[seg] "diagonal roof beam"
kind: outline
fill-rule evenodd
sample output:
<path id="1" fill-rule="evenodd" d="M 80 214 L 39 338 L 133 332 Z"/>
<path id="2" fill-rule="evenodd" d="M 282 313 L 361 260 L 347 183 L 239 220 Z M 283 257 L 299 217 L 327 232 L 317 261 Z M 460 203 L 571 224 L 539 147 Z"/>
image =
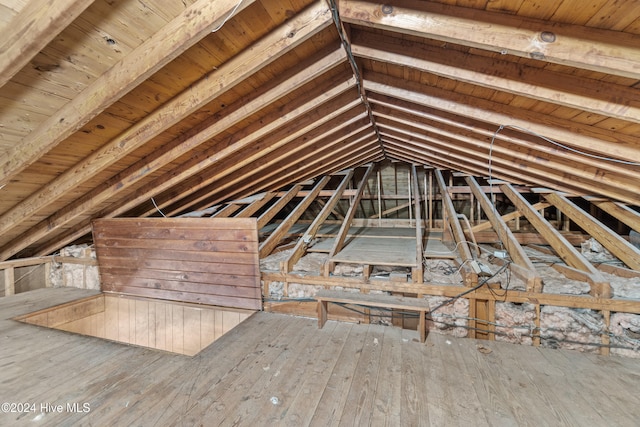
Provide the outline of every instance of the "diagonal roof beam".
<path id="1" fill-rule="evenodd" d="M 87 194 L 54 214 L 55 220 L 49 220 L 49 229 L 63 225 L 63 215 L 66 221 L 72 219 L 72 215 L 77 215 L 125 190 L 164 166 L 204 143 L 213 137 L 277 100 L 308 83 L 343 62 L 345 56 L 342 50 L 335 50 L 309 63 L 303 63 L 306 67 L 292 75 L 283 77 L 281 81 L 264 91 L 259 90 L 250 96 L 239 99 L 225 109 L 230 112 L 223 116 L 213 115 L 185 134 L 179 136 L 157 152 L 141 160 L 97 187 Z M 0 235 L 15 227 L 45 206 L 49 199 L 45 197 L 31 197 L 0 216 Z M 344 86 L 342 82 L 333 81 L 333 90 Z M 265 124 L 262 129 L 270 129 Z"/>
<path id="2" fill-rule="evenodd" d="M 608 250 L 632 269 L 636 270 L 640 270 L 640 250 L 628 242 L 599 221 L 581 209 L 567 198 L 557 193 L 551 193 L 547 194 L 543 194 L 544 198 L 555 206 Z"/>
<path id="3" fill-rule="evenodd" d="M 303 123 L 307 125 L 306 129 L 312 128 L 316 124 L 340 114 L 340 110 L 336 111 L 335 105 L 318 108 L 322 104 L 328 104 L 331 99 L 342 96 L 346 102 L 351 101 L 345 109 L 353 108 L 357 101 L 353 101 L 353 96 L 345 93 L 355 85 L 352 78 L 345 82 L 332 82 L 332 87 L 327 88 L 321 95 L 301 101 L 303 105 L 293 104 L 292 109 L 283 111 L 279 110 L 269 116 L 263 118 L 262 122 L 257 123 L 252 127 L 236 133 L 230 141 L 224 140 L 208 149 L 200 156 L 195 157 L 166 174 L 159 177 L 137 189 L 135 197 L 127 199 L 127 203 L 115 209 L 110 211 L 109 217 L 120 215 L 152 197 L 153 195 L 172 187 L 189 177 L 196 174 L 253 144 L 259 139 L 279 130 L 283 125 L 301 117 L 304 113 L 309 114 L 304 121 L 298 120 L 298 124 Z M 29 231 L 0 249 L 0 259 L 6 259 L 31 244 L 35 243 L 51 231 L 76 218 L 85 210 L 92 206 L 93 196 L 81 199 L 79 204 L 73 203 L 28 230 Z M 286 136 L 291 130 L 287 129 L 278 131 Z M 114 183 L 110 182 L 110 186 L 119 186 L 118 182 Z M 296 135 L 288 135 L 292 140 Z M 233 165 L 238 167 L 242 165 Z"/>
<path id="4" fill-rule="evenodd" d="M 27 218 L 43 207 L 75 188 L 82 182 L 117 161 L 207 103 L 236 84 L 286 53 L 330 24 L 329 11 L 325 8 L 316 5 L 305 10 L 255 43 L 248 49 L 222 65 L 216 70 L 178 95 L 117 137 L 68 170 L 63 174 L 0 217 L 0 229 L 6 229 L 16 222 L 16 218 Z M 11 214 L 12 220 L 7 220 Z"/>
<path id="5" fill-rule="evenodd" d="M 0 88 L 4 85 L 27 64 L 50 42 L 86 9 L 95 0 L 30 0 L 26 5 L 9 23 L 0 33 Z"/>
<path id="6" fill-rule="evenodd" d="M 169 210 L 170 215 L 210 199 L 212 186 L 216 194 L 223 195 L 227 189 L 239 193 L 245 190 L 255 190 L 259 188 L 273 188 L 273 176 L 287 176 L 289 182 L 302 180 L 301 173 L 309 171 L 311 165 L 302 163 L 311 159 L 310 163 L 338 153 L 345 145 L 344 141 L 348 140 L 348 146 L 353 150 L 365 140 L 370 140 L 372 131 L 369 123 L 364 120 L 363 113 L 357 113 L 358 109 L 354 109 L 355 115 L 351 117 L 343 115 L 334 120 L 328 135 L 321 135 L 315 138 L 301 139 L 286 145 L 275 151 L 259 157 L 241 169 L 231 171 L 227 174 L 231 179 L 222 182 L 205 177 L 199 187 L 205 184 L 214 184 L 194 193 L 176 203 L 180 206 Z M 355 135 L 361 135 L 363 132 L 367 134 L 356 139 L 350 139 Z M 234 163 L 234 159 L 230 159 L 230 163 Z"/>
<path id="7" fill-rule="evenodd" d="M 390 5 L 364 0 L 341 0 L 340 5 L 340 14 L 344 22 L 424 37 L 502 53 L 541 60 L 640 80 L 640 36 L 632 34 L 575 25 L 556 23 L 493 12 L 429 2 L 421 2 L 413 0 L 397 0 Z"/>
<path id="8" fill-rule="evenodd" d="M 611 293 L 611 289 L 609 284 L 605 280 L 601 274 L 561 233 L 550 225 L 539 212 L 534 209 L 524 197 L 509 184 L 503 184 L 499 186 L 503 192 L 520 212 L 524 215 L 532 226 L 538 231 L 565 263 L 574 268 L 588 273 L 588 280 L 591 286 L 591 293 L 593 296 L 606 297 L 610 297 Z"/>
<path id="9" fill-rule="evenodd" d="M 473 194 L 477 199 L 496 233 L 514 262 L 528 271 L 527 290 L 534 292 L 542 292 L 542 279 L 536 271 L 535 267 L 516 238 L 511 230 L 506 223 L 498 213 L 494 205 L 480 187 L 475 178 L 468 175 L 465 179 Z"/>
<path id="10" fill-rule="evenodd" d="M 287 260 L 281 262 L 280 271 L 285 274 L 293 270 L 294 266 L 304 254 L 310 242 L 315 238 L 316 234 L 326 219 L 331 213 L 339 201 L 352 178 L 354 173 L 354 169 L 349 169 L 347 173 L 342 180 L 327 203 L 323 207 L 319 214 L 316 216 L 311 224 L 305 231 L 305 235 L 298 240 Z"/>
<path id="11" fill-rule="evenodd" d="M 357 210 L 360 201 L 363 195 L 366 184 L 369 177 L 377 168 L 377 164 L 370 164 L 358 184 L 356 194 L 354 198 L 351 202 L 340 229 L 336 236 L 334 243 L 329 253 L 329 257 L 330 259 L 338 254 L 344 247 L 348 231 L 351 226 Z M 329 261 L 326 265 L 325 276 L 331 271 L 333 271 L 334 263 Z"/>
<path id="12" fill-rule="evenodd" d="M 634 161 L 640 158 L 640 144 L 636 138 L 539 113 L 528 111 L 516 111 L 510 106 L 464 94 L 455 93 L 434 87 L 426 87 L 422 84 L 376 73 L 368 73 L 364 82 L 366 90 L 411 102 L 438 110 L 453 111 L 462 116 L 493 123 L 497 126 L 504 125 L 514 125 L 532 131 L 581 150 L 598 153 L 610 157 Z M 638 167 L 628 167 L 630 175 Z M 548 142 L 540 142 L 545 146 Z"/>
<path id="13" fill-rule="evenodd" d="M 490 142 L 471 136 L 466 136 L 465 132 L 457 134 L 444 128 L 426 125 L 418 121 L 411 123 L 391 115 L 383 114 L 376 110 L 383 137 L 392 134 L 394 137 L 404 140 L 408 137 L 432 148 L 439 146 L 446 150 L 459 151 L 462 157 L 476 158 L 480 163 L 488 167 L 487 155 L 492 148 L 492 169 L 499 170 L 506 167 L 520 171 L 534 184 L 556 187 L 565 191 L 576 192 L 577 187 L 581 192 L 594 193 L 608 193 L 616 198 L 629 200 L 635 198 L 640 190 L 640 183 L 630 177 L 613 174 L 602 177 L 602 169 L 588 167 L 582 164 L 570 162 L 565 159 L 547 155 L 537 152 L 536 147 L 524 147 L 520 149 L 510 144 L 497 143 L 490 147 Z M 398 137 L 398 133 L 404 134 L 401 138 Z M 522 166 L 526 164 L 526 171 Z"/>
<path id="14" fill-rule="evenodd" d="M 285 236 L 298 219 L 315 200 L 331 178 L 330 176 L 324 176 L 318 181 L 314 187 L 293 210 L 263 242 L 259 245 L 259 257 L 263 258 L 269 255 L 275 249 L 278 244 Z"/>
<path id="15" fill-rule="evenodd" d="M 379 110 L 378 105 L 393 109 L 393 117 L 399 117 L 401 112 L 420 119 L 422 121 L 434 121 L 439 127 L 454 128 L 459 133 L 463 133 L 467 135 L 479 135 L 484 136 L 486 141 L 490 141 L 494 136 L 496 141 L 505 141 L 508 145 L 521 147 L 526 153 L 534 144 L 536 150 L 549 155 L 556 155 L 560 152 L 557 146 L 535 144 L 537 137 L 513 130 L 505 130 L 496 134 L 496 128 L 494 124 L 474 118 L 458 115 L 453 112 L 441 110 L 385 95 L 369 93 L 369 98 L 374 106 L 374 111 Z M 593 168 L 601 168 L 603 165 L 601 160 L 583 156 L 566 150 L 561 157 L 564 162 L 581 163 Z M 620 175 L 625 175 L 629 173 L 629 166 L 610 162 L 607 166 L 608 171 Z M 608 174 L 602 178 L 608 179 Z"/>
<path id="16" fill-rule="evenodd" d="M 378 34 L 354 32 L 352 36 L 352 51 L 356 56 L 413 68 L 443 77 L 513 94 L 620 119 L 640 123 L 640 90 L 598 80 L 547 70 L 512 62 L 404 40 L 399 40 Z"/>
<path id="17" fill-rule="evenodd" d="M 214 2 L 207 0 L 198 0 L 154 35 L 132 51 L 103 74 L 77 96 L 44 122 L 7 153 L 6 159 L 0 165 L 0 186 L 34 162 L 120 98 L 210 33 L 212 29 L 222 24 L 234 10 L 238 4 L 237 0 L 222 0 Z M 254 2 L 248 0 L 239 5 L 241 10 Z"/>
<path id="18" fill-rule="evenodd" d="M 584 197 L 586 199 L 599 208 L 628 226 L 637 232 L 640 232 L 640 213 L 632 209 L 628 206 L 622 203 L 605 200 L 596 200 L 591 197 Z"/>

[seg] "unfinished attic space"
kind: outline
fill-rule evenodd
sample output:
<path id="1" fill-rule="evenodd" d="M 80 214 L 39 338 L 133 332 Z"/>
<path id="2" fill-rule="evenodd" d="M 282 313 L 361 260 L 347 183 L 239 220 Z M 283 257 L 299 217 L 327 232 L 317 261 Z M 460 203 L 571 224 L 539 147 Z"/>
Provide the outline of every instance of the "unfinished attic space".
<path id="1" fill-rule="evenodd" d="M 0 425 L 211 425 L 372 426 L 525 425 L 636 426 L 640 415 L 640 3 L 632 0 L 405 0 L 382 2 L 359 0 L 0 0 Z"/>

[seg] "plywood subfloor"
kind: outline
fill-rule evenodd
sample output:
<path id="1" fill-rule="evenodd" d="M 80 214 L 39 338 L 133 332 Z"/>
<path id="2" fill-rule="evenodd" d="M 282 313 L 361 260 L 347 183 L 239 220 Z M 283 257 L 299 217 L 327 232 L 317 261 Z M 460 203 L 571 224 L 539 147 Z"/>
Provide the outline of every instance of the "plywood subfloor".
<path id="1" fill-rule="evenodd" d="M 441 240 L 433 239 L 427 239 L 424 249 L 424 258 L 441 258 L 454 259 L 458 257 L 458 254 L 456 250 L 452 250 L 443 244 Z"/>
<path id="2" fill-rule="evenodd" d="M 416 240 L 415 229 L 407 228 L 379 227 L 350 227 L 343 249 L 330 260 L 340 262 L 375 265 L 416 267 Z M 309 252 L 330 252 L 336 237 L 326 237 L 309 248 Z"/>
<path id="3" fill-rule="evenodd" d="M 392 239 L 381 237 L 355 237 L 350 240 L 338 254 L 331 258 L 331 261 L 340 262 L 362 264 L 395 266 L 416 267 L 416 241 L 414 235 L 413 239 Z"/>
<path id="4" fill-rule="evenodd" d="M 0 335 L 2 342 L 0 357 L 0 396 L 3 401 L 33 402 L 38 405 L 34 413 L 0 413 L 0 425 L 33 425 L 36 418 L 40 425 L 279 425 L 302 426 L 353 425 L 468 426 L 508 425 L 633 426 L 640 417 L 640 397 L 637 392 L 640 375 L 640 360 L 601 356 L 493 342 L 451 338 L 431 333 L 425 345 L 417 342 L 417 332 L 376 325 L 360 325 L 330 321 L 319 331 L 315 320 L 261 312 L 246 321 L 194 357 L 181 356 L 33 326 L 5 319 L 91 294 L 78 289 L 45 289 L 0 299 Z M 66 412 L 67 403 L 89 403 L 90 413 Z M 40 413 L 42 403 L 66 405 L 63 412 Z M 492 352 L 479 352 L 478 343 Z"/>

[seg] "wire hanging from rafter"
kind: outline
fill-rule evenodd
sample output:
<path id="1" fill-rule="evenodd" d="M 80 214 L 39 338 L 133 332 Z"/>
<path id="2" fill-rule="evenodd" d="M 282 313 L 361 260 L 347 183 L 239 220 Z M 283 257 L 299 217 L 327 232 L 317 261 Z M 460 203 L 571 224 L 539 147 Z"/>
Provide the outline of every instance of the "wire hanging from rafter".
<path id="1" fill-rule="evenodd" d="M 342 23 L 335 0 L 327 0 L 330 6 L 334 23 L 336 27 L 343 46 L 346 52 L 349 62 L 354 74 L 359 95 L 367 111 L 368 116 L 378 140 L 384 158 L 387 158 L 387 156 L 381 136 L 370 105 L 366 96 L 362 82 L 362 75 L 359 69 L 351 48 L 350 42 L 349 41 L 344 33 Z"/>

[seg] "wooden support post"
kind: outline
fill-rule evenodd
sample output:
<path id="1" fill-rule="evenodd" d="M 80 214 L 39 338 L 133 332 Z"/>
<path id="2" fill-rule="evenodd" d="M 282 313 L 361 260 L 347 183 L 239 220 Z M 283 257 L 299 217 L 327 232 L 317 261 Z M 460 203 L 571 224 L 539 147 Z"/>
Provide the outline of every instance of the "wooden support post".
<path id="1" fill-rule="evenodd" d="M 540 304 L 535 304 L 536 316 L 534 322 L 535 326 L 535 330 L 533 340 L 532 338 L 533 345 L 537 347 L 541 344 L 540 334 L 541 336 L 540 325 L 541 308 Z"/>
<path id="2" fill-rule="evenodd" d="M 15 293 L 15 272 L 14 267 L 8 267 L 4 269 L 4 297 L 16 294 Z"/>
<path id="3" fill-rule="evenodd" d="M 376 212 L 375 205 L 372 197 L 371 187 L 368 181 L 367 183 L 367 191 L 369 196 L 368 198 L 371 205 L 372 213 L 373 214 L 377 213 Z M 363 205 L 363 213 L 365 217 L 367 216 Z"/>
<path id="4" fill-rule="evenodd" d="M 487 328 L 490 332 L 488 334 L 488 340 L 495 341 L 495 308 L 496 300 L 489 300 L 487 303 L 487 320 L 488 318 Z"/>
<path id="5" fill-rule="evenodd" d="M 317 312 L 318 320 L 318 326 L 320 329 L 323 327 L 327 320 L 328 312 L 328 302 L 325 300 L 320 300 L 322 301 L 318 301 L 317 307 L 318 313 Z"/>
<path id="6" fill-rule="evenodd" d="M 50 288 L 48 287 L 52 287 L 51 275 L 52 267 L 52 263 L 53 262 L 49 261 L 44 264 L 44 275 L 45 287 Z"/>
<path id="7" fill-rule="evenodd" d="M 363 278 L 366 282 L 369 279 L 372 271 L 372 265 L 368 264 L 364 264 L 363 267 Z"/>
<path id="8" fill-rule="evenodd" d="M 601 342 L 603 346 L 600 349 L 600 354 L 606 356 L 610 356 L 610 338 L 609 334 L 610 328 L 610 316 L 611 312 L 608 310 L 602 310 L 603 322 L 604 320 L 605 328 L 601 336 Z"/>
<path id="9" fill-rule="evenodd" d="M 412 208 L 413 199 L 412 196 L 411 174 L 409 171 L 407 175 L 408 179 L 407 187 L 408 189 L 408 200 L 409 206 L 408 211 L 409 219 L 409 223 L 410 225 L 413 219 Z"/>
<path id="10" fill-rule="evenodd" d="M 381 175 L 380 196 L 381 194 L 382 200 L 382 207 L 383 211 L 386 211 L 387 209 L 387 202 L 384 191 L 384 182 L 382 179 L 382 175 Z M 382 172 L 381 170 L 381 174 L 382 174 Z M 384 214 L 381 215 L 384 216 Z"/>
<path id="11" fill-rule="evenodd" d="M 416 202 L 415 206 L 416 232 L 416 266 L 412 271 L 412 281 L 415 283 L 423 283 L 423 228 L 421 212 L 420 196 L 416 165 L 411 165 L 411 174 L 413 177 L 413 182 L 414 192 Z"/>
<path id="12" fill-rule="evenodd" d="M 429 211 L 428 215 L 429 219 L 429 227 L 431 230 L 434 226 L 433 219 L 434 206 L 433 193 L 433 170 L 429 170 L 429 180 L 428 184 L 429 192 Z"/>
<path id="13" fill-rule="evenodd" d="M 476 298 L 469 298 L 469 316 L 468 327 L 469 325 L 468 333 L 468 337 L 474 339 L 477 337 L 476 329 L 477 325 L 476 317 L 477 319 Z"/>
<path id="14" fill-rule="evenodd" d="M 377 172 L 377 187 L 378 207 L 378 226 L 381 226 L 382 213 L 381 192 L 381 181 L 382 183 L 381 176 L 381 172 L 379 169 Z"/>
<path id="15" fill-rule="evenodd" d="M 424 198 L 423 197 L 424 205 L 424 219 L 425 227 L 428 227 L 429 225 L 427 221 L 428 217 L 429 219 L 428 192 L 427 183 L 427 179 L 426 172 L 423 176 Z"/>

